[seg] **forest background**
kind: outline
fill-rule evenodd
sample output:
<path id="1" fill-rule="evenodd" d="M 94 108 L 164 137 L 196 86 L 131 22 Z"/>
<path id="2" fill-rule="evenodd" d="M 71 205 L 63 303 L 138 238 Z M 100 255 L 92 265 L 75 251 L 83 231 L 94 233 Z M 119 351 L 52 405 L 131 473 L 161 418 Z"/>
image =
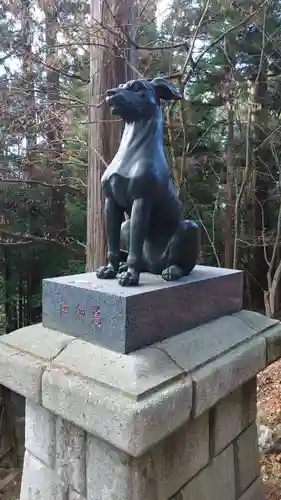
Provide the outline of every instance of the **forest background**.
<path id="1" fill-rule="evenodd" d="M 151 0 L 93 0 L 91 5 L 83 0 L 5 0 L 0 7 L 0 332 L 7 332 L 41 320 L 41 286 L 42 278 L 92 270 L 104 259 L 106 244 L 102 219 L 102 200 L 99 183 L 100 176 L 116 150 L 122 128 L 120 121 L 113 119 L 103 102 L 105 90 L 130 78 L 166 76 L 184 93 L 185 99 L 179 103 L 166 103 L 163 107 L 165 119 L 165 147 L 172 173 L 186 217 L 196 220 L 202 228 L 201 264 L 243 269 L 245 273 L 244 306 L 279 318 L 281 309 L 281 164 L 281 0 L 275 0 L 204 0 L 174 0 L 157 3 Z"/>

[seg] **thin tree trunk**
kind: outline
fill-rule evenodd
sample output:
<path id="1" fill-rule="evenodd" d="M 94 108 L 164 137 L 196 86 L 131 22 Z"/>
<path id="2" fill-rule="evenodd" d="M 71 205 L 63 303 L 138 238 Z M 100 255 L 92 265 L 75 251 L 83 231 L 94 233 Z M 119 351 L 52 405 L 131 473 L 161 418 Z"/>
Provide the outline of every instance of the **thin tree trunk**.
<path id="1" fill-rule="evenodd" d="M 235 60 L 236 54 L 232 49 L 232 45 L 229 38 L 225 38 L 224 42 L 225 62 L 225 78 L 223 84 L 226 87 L 225 94 L 227 109 L 227 115 L 228 127 L 227 132 L 228 138 L 227 138 L 226 161 L 226 194 L 225 227 L 224 263 L 225 268 L 232 268 L 233 264 L 234 244 L 233 230 L 234 210 L 233 188 L 234 172 L 234 159 L 233 155 L 234 141 L 234 115 L 232 98 L 233 76 L 233 69 L 235 65 Z"/>
<path id="2" fill-rule="evenodd" d="M 133 50 L 128 50 L 120 45 L 120 39 L 114 36 L 107 27 L 112 27 L 116 30 L 118 26 L 122 26 L 122 32 L 127 29 L 133 30 L 135 20 L 134 15 L 135 9 L 131 0 L 125 0 L 121 2 L 117 0 L 91 0 L 92 38 L 98 45 L 91 45 L 89 118 L 90 122 L 89 131 L 88 202 L 87 219 L 87 258 L 86 267 L 87 271 L 93 271 L 100 265 L 105 263 L 106 257 L 106 240 L 103 210 L 103 196 L 101 192 L 100 180 L 105 169 L 112 159 L 117 150 L 119 144 L 122 128 L 121 120 L 113 120 L 108 107 L 104 104 L 97 108 L 97 104 L 104 100 L 106 90 L 114 87 L 134 77 L 132 67 L 134 63 Z M 98 40 L 102 44 L 106 44 L 108 48 L 99 47 Z"/>
<path id="3" fill-rule="evenodd" d="M 231 268 L 233 264 L 233 248 L 234 250 L 233 231 L 234 205 L 233 198 L 233 151 L 234 129 L 234 115 L 231 103 L 229 101 L 228 118 L 228 131 L 227 154 L 227 166 L 226 189 L 227 203 L 226 207 L 225 218 L 225 247 L 224 266 L 227 268 Z"/>

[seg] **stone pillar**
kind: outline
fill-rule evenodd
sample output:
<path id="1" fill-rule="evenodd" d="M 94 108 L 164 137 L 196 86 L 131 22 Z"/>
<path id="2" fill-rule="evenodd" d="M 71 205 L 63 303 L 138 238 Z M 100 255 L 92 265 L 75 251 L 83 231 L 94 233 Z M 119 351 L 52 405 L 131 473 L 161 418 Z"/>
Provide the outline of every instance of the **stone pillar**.
<path id="1" fill-rule="evenodd" d="M 259 476 L 259 461 L 255 420 L 256 412 L 256 374 L 281 355 L 281 324 L 255 313 L 240 311 L 174 337 L 154 346 L 142 349 L 128 355 L 120 354 L 37 325 L 14 332 L 0 338 L 0 382 L 26 397 L 26 447 L 20 500 L 226 500 L 264 500 Z"/>
<path id="2" fill-rule="evenodd" d="M 256 374 L 281 356 L 281 323 L 256 313 L 241 310 L 234 299 L 231 307 L 239 309 L 214 319 L 216 301 L 223 292 L 223 287 L 208 288 L 213 303 L 199 302 L 205 323 L 191 328 L 192 316 L 189 309 L 186 315 L 179 310 L 175 323 L 177 327 L 187 321 L 186 331 L 168 337 L 166 328 L 159 332 L 160 306 L 155 297 L 159 293 L 162 300 L 168 294 L 167 308 L 175 305 L 169 284 L 163 293 L 162 285 L 155 289 L 147 288 L 156 307 L 154 329 L 150 326 L 149 337 L 159 336 L 150 346 L 131 351 L 129 347 L 141 342 L 142 338 L 134 339 L 134 331 L 143 332 L 147 344 L 145 309 L 144 287 L 138 299 L 124 291 L 119 301 L 111 298 L 111 315 L 102 326 L 105 297 L 99 298 L 98 306 L 90 300 L 88 291 L 83 305 L 83 291 L 79 295 L 79 312 L 75 329 L 68 317 L 64 333 L 40 324 L 28 327 L 0 337 L 0 383 L 26 398 L 25 453 L 20 500 L 264 500 L 260 476 L 256 423 Z M 86 308 L 95 309 L 93 343 L 83 340 L 87 336 L 92 341 Z M 48 298 L 47 321 L 55 322 L 58 311 Z M 195 306 L 205 283 L 188 295 Z M 181 293 L 174 289 L 180 302 L 189 292 L 181 282 Z M 62 316 L 66 310 L 66 300 L 62 297 Z M 111 323 L 115 339 L 106 328 Z M 165 312 L 170 329 L 174 324 Z M 53 293 L 60 296 L 57 286 L 53 286 Z M 64 329 L 64 321 L 59 317 L 60 325 Z M 74 296 L 69 301 L 70 305 L 75 303 Z M 70 329 L 78 335 L 70 336 Z M 135 307 L 139 300 L 141 308 Z M 219 304 L 220 313 L 224 304 Z"/>

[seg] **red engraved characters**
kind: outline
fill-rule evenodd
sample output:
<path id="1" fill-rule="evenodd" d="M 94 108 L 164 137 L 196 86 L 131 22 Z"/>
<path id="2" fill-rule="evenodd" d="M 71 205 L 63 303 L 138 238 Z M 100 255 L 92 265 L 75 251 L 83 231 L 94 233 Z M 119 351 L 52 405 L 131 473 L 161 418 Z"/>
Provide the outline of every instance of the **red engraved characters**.
<path id="1" fill-rule="evenodd" d="M 101 321 L 100 308 L 99 306 L 95 306 L 92 310 L 92 322 L 95 326 L 100 327 L 101 327 Z M 75 311 L 77 320 L 78 319 L 82 319 L 86 317 L 86 312 L 85 308 L 82 304 L 78 303 L 76 306 Z M 67 315 L 69 312 L 69 308 L 68 304 L 63 301 L 61 301 L 60 306 L 60 315 Z"/>
<path id="2" fill-rule="evenodd" d="M 60 304 L 60 315 L 67 315 L 69 311 L 69 307 L 68 304 L 63 301 Z"/>
<path id="3" fill-rule="evenodd" d="M 76 317 L 80 319 L 84 318 L 86 314 L 85 308 L 81 305 L 78 303 L 75 310 L 76 312 Z"/>
<path id="4" fill-rule="evenodd" d="M 92 322 L 95 326 L 100 327 L 101 327 L 101 321 L 100 308 L 97 306 L 93 308 L 92 313 Z"/>

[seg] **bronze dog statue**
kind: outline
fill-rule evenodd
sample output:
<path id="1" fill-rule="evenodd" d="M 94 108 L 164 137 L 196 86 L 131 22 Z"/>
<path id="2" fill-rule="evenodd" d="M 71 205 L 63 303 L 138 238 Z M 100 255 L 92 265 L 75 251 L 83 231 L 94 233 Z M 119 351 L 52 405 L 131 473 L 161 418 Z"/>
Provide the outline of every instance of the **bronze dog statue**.
<path id="1" fill-rule="evenodd" d="M 176 280 L 189 274 L 196 264 L 199 253 L 200 241 L 199 228 L 193 221 L 183 220 L 180 204 L 170 174 L 163 147 L 163 121 L 160 100 L 178 100 L 182 97 L 175 87 L 164 78 L 156 78 L 151 81 L 142 79 L 130 81 L 106 92 L 106 100 L 113 114 L 122 117 L 125 127 L 118 151 L 103 175 L 101 182 L 105 197 L 105 212 L 108 247 L 108 264 L 96 270 L 97 277 L 101 279 L 111 279 L 118 277 L 120 286 L 138 285 L 141 271 L 161 275 L 164 280 L 169 281 Z M 126 262 L 120 265 L 120 235 L 123 246 L 128 253 Z M 130 218 L 123 222 L 125 213 Z"/>

